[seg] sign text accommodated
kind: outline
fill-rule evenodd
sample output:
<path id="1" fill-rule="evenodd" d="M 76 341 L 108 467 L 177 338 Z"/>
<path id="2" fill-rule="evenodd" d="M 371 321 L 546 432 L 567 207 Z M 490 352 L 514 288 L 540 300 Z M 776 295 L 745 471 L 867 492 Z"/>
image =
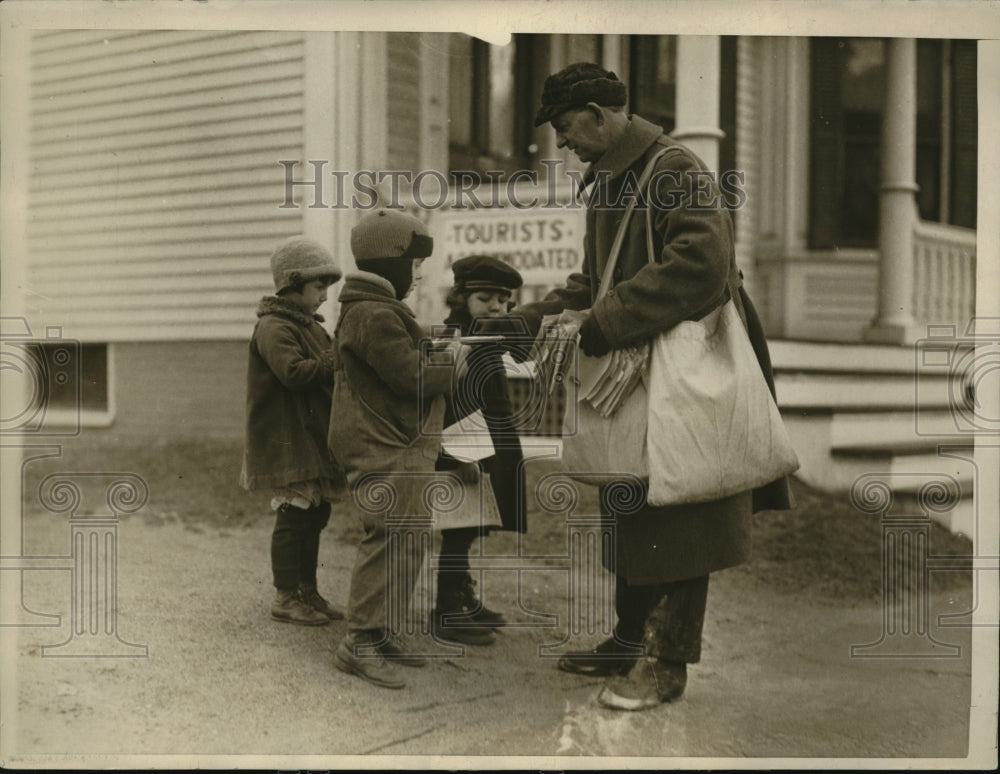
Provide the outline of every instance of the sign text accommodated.
<path id="1" fill-rule="evenodd" d="M 504 261 L 521 273 L 526 285 L 562 285 L 570 273 L 581 271 L 583 263 L 583 242 L 585 210 L 562 209 L 550 212 L 542 210 L 522 211 L 499 208 L 436 213 L 431 225 L 435 240 L 434 259 L 441 259 L 446 275 L 445 281 L 450 282 L 450 269 L 454 261 L 471 254 L 490 254 Z"/>

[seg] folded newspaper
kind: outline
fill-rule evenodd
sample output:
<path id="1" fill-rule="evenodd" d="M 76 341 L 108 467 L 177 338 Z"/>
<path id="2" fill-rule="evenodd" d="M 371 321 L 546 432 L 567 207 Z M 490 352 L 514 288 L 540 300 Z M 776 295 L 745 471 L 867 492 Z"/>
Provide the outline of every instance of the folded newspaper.
<path id="1" fill-rule="evenodd" d="M 577 358 L 577 401 L 586 401 L 604 417 L 611 416 L 646 374 L 650 354 L 649 343 L 638 346 L 616 349 L 602 357 L 589 357 L 580 353 Z M 557 385 L 562 384 L 571 370 L 574 356 L 577 351 L 579 323 L 560 322 L 560 316 L 553 315 L 543 318 L 541 335 L 536 342 L 533 357 L 541 383 L 551 393 Z"/>
<path id="2" fill-rule="evenodd" d="M 442 433 L 442 446 L 445 452 L 457 459 L 463 461 L 478 461 L 492 456 L 496 453 L 487 423 L 481 410 L 477 410 L 445 428 Z"/>

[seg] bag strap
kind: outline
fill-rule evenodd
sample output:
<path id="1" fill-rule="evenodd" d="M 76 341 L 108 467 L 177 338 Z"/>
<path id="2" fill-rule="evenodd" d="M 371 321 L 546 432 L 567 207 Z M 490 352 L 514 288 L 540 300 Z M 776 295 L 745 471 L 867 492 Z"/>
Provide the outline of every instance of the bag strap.
<path id="1" fill-rule="evenodd" d="M 628 203 L 609 253 L 608 259 L 604 269 L 595 301 L 605 296 L 610 288 L 612 283 L 614 271 L 616 267 L 628 225 L 637 202 L 637 196 L 630 199 Z M 650 179 L 658 159 L 670 149 L 664 148 L 657 152 L 649 161 L 640 176 L 637 187 L 639 193 L 645 189 Z M 647 246 L 651 245 L 651 241 L 647 238 Z M 647 202 L 647 214 L 650 209 Z"/>

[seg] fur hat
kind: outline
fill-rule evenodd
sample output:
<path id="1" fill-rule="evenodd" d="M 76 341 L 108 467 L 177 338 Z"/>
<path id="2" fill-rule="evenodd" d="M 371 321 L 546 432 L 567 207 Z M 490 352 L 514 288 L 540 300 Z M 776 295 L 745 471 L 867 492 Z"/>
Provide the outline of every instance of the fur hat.
<path id="1" fill-rule="evenodd" d="M 423 223 L 413 216 L 395 210 L 381 209 L 364 217 L 351 229 L 351 251 L 357 262 L 374 259 L 393 258 L 418 259 L 430 256 L 433 249 L 433 241 Z"/>
<path id="2" fill-rule="evenodd" d="M 500 291 L 509 293 L 523 285 L 523 279 L 519 272 L 501 260 L 489 255 L 470 255 L 455 261 L 452 266 L 456 286 L 465 291 Z"/>
<path id="3" fill-rule="evenodd" d="M 322 245 L 314 240 L 299 236 L 294 236 L 282 243 L 271 255 L 270 262 L 276 293 L 304 282 L 323 277 L 331 277 L 331 284 L 339 280 L 343 273 L 328 250 Z"/>
<path id="4" fill-rule="evenodd" d="M 541 100 L 542 104 L 535 117 L 534 126 L 541 126 L 566 110 L 575 107 L 582 107 L 591 102 L 604 106 L 624 106 L 627 101 L 627 86 L 619 80 L 616 74 L 592 63 L 576 62 L 545 79 Z"/>

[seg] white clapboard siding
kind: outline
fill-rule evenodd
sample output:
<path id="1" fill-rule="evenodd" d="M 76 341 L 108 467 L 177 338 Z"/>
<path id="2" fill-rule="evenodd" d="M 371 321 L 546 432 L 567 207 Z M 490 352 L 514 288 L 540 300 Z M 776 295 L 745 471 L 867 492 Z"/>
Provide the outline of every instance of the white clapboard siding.
<path id="1" fill-rule="evenodd" d="M 246 176 L 239 179 L 249 179 L 252 174 L 259 174 L 263 179 L 272 180 L 276 170 L 284 174 L 276 156 L 274 160 L 260 158 L 261 151 L 278 152 L 284 147 L 244 150 L 244 142 L 240 148 L 212 156 L 216 163 L 206 164 L 206 156 L 143 165 L 143 174 L 123 179 L 120 167 L 110 166 L 100 169 L 87 170 L 86 175 L 75 172 L 48 175 L 32 180 L 32 194 L 42 201 L 70 201 L 82 198 L 77 190 L 93 186 L 105 187 L 113 183 L 117 195 L 119 190 L 130 190 L 134 193 L 154 193 L 177 182 L 190 180 L 192 187 L 210 187 L 214 178 L 225 181 L 233 175 Z M 120 187 L 132 185 L 132 189 Z"/>
<path id="2" fill-rule="evenodd" d="M 188 108 L 175 108 L 147 117 L 148 129 L 136 129 L 137 117 L 127 115 L 116 118 L 104 116 L 100 124 L 87 123 L 81 126 L 70 123 L 46 125 L 36 124 L 32 137 L 33 141 L 38 144 L 41 154 L 47 144 L 60 142 L 70 135 L 78 142 L 100 140 L 108 136 L 126 133 L 133 142 L 140 142 L 149 139 L 150 133 L 174 130 L 179 127 L 191 127 L 200 124 L 246 120 L 248 100 L 234 104 L 207 102 L 202 98 L 201 103 Z M 254 117 L 266 118 L 294 114 L 300 104 L 298 95 L 288 96 L 289 83 L 283 80 L 273 82 L 255 100 Z"/>
<path id="3" fill-rule="evenodd" d="M 116 50 L 124 51 L 186 40 L 191 40 L 217 36 L 222 33 L 210 30 L 202 31 L 178 31 L 168 40 L 161 36 L 162 31 L 153 29 L 124 29 L 120 30 L 104 29 L 85 30 L 81 29 L 51 30 L 38 34 L 32 47 L 35 59 L 43 66 L 66 62 L 88 61 L 93 59 L 92 45 L 107 40 L 116 44 Z"/>
<path id="4" fill-rule="evenodd" d="M 32 46 L 27 243 L 29 255 L 25 295 L 28 314 L 40 325 L 61 325 L 65 335 L 87 341 L 174 340 L 247 338 L 255 319 L 254 309 L 259 297 L 273 290 L 267 257 L 280 240 L 302 231 L 302 209 L 283 208 L 285 172 L 280 160 L 303 160 L 304 84 L 304 34 L 296 32 L 146 30 L 142 31 L 62 30 L 34 34 Z"/>
<path id="5" fill-rule="evenodd" d="M 29 234 L 38 246 L 58 246 L 65 243 L 65 237 L 72 236 L 75 244 L 101 243 L 106 237 L 106 221 L 113 219 L 116 234 L 126 242 L 137 243 L 158 235 L 173 234 L 177 228 L 199 229 L 207 233 L 231 223 L 252 223 L 261 217 L 261 201 L 259 197 L 246 201 L 232 201 L 228 195 L 218 195 L 213 198 L 206 196 L 201 197 L 201 201 L 188 206 L 156 208 L 147 211 L 126 213 L 117 217 L 113 210 L 94 217 L 55 219 L 48 222 L 32 223 Z M 271 200 L 270 205 L 277 208 L 278 203 Z"/>
<path id="6" fill-rule="evenodd" d="M 204 209 L 210 206 L 227 207 L 257 202 L 259 195 L 253 186 L 247 186 L 246 175 L 233 174 L 229 177 L 233 182 L 227 186 L 220 186 L 214 176 L 201 181 L 199 186 L 183 186 L 184 179 L 170 181 L 172 188 L 151 194 L 136 192 L 126 193 L 118 186 L 116 200 L 104 199 L 94 196 L 78 198 L 67 213 L 67 201 L 50 201 L 43 204 L 37 201 L 32 213 L 32 224 L 37 227 L 42 224 L 50 232 L 65 228 L 77 228 L 73 221 L 86 220 L 107 215 L 129 216 L 134 219 L 149 213 L 161 214 L 165 208 L 176 211 L 198 209 Z M 276 171 L 272 169 L 260 182 L 273 183 Z"/>
<path id="7" fill-rule="evenodd" d="M 122 279 L 140 279 L 144 281 L 154 281 L 164 277 L 174 277 L 178 283 L 184 278 L 194 277 L 199 279 L 216 274 L 232 283 L 245 281 L 249 277 L 254 277 L 254 283 L 260 278 L 246 269 L 247 255 L 259 250 L 259 243 L 255 242 L 246 246 L 242 254 L 232 255 L 225 252 L 200 251 L 196 257 L 188 257 L 180 252 L 174 255 L 162 255 L 158 252 L 151 258 L 142 259 L 140 254 L 127 263 L 106 260 L 84 259 L 76 262 L 88 264 L 86 280 L 79 278 L 79 272 L 67 271 L 67 266 L 73 266 L 72 262 L 51 265 L 37 269 L 38 281 L 54 291 L 59 283 L 81 283 L 85 281 L 107 282 Z M 226 250 L 236 250 L 237 246 L 227 241 Z M 262 271 L 266 274 L 266 265 Z M 67 279 L 68 274 L 74 278 Z"/>
<path id="8" fill-rule="evenodd" d="M 244 138 L 257 138 L 257 142 L 265 142 L 268 137 L 282 137 L 284 133 L 298 131 L 299 125 L 294 114 L 280 113 L 272 115 L 257 115 L 172 126 L 163 128 L 158 126 L 150 130 L 131 130 L 126 133 L 73 138 L 73 149 L 65 148 L 65 139 L 57 139 L 44 144 L 35 136 L 32 141 L 36 170 L 42 174 L 97 166 L 109 154 L 113 155 L 121 166 L 132 164 L 189 158 L 200 154 L 223 151 Z M 199 130 L 199 148 L 193 148 L 186 139 L 178 137 L 180 132 Z M 207 148 L 201 144 L 210 142 L 216 144 Z M 158 152 L 151 155 L 150 150 L 155 148 Z"/>
<path id="9" fill-rule="evenodd" d="M 259 297 L 253 292 L 259 283 L 270 279 L 270 274 L 259 273 L 235 283 L 228 279 L 228 290 L 205 289 L 203 280 L 212 276 L 201 277 L 197 275 L 179 278 L 176 289 L 184 292 L 173 301 L 172 309 L 194 310 L 211 299 L 213 310 L 228 305 L 246 306 L 249 299 L 251 310 Z M 120 297 L 114 311 L 124 313 L 134 309 L 144 313 L 155 308 L 156 291 L 150 289 L 151 283 L 127 279 L 118 281 L 106 281 L 98 284 L 81 281 L 79 291 L 73 293 L 66 304 L 68 310 L 83 312 L 94 311 L 100 313 L 105 310 L 93 295 L 94 290 L 103 293 L 113 293 Z"/>
<path id="10" fill-rule="evenodd" d="M 131 46 L 120 39 L 103 44 L 114 56 L 70 61 L 40 62 L 33 80 L 38 97 L 88 89 L 101 90 L 138 82 L 154 83 L 192 74 L 256 65 L 260 61 L 261 49 L 267 49 L 266 58 L 270 61 L 293 61 L 300 56 L 295 52 L 300 43 L 297 35 L 290 35 L 279 44 L 272 32 L 217 31 L 205 33 L 171 33 L 171 38 L 164 38 L 160 32 L 134 40 Z M 215 50 L 206 56 L 206 42 Z"/>
<path id="11" fill-rule="evenodd" d="M 76 131 L 87 131 L 91 129 L 89 122 L 96 120 L 112 122 L 119 118 L 133 127 L 137 124 L 156 125 L 170 123 L 185 110 L 209 110 L 240 98 L 240 103 L 258 101 L 266 108 L 270 101 L 288 93 L 290 87 L 272 70 L 271 79 L 253 84 L 253 88 L 234 86 L 217 78 L 214 84 L 199 91 L 182 91 L 162 89 L 156 92 L 131 94 L 133 99 L 87 104 L 71 108 L 67 107 L 58 113 L 47 111 L 35 111 L 34 122 L 39 130 L 57 129 L 63 127 L 71 127 Z M 298 74 L 294 73 L 289 77 L 293 84 L 299 83 Z"/>
<path id="12" fill-rule="evenodd" d="M 67 249 L 54 256 L 52 261 L 33 269 L 40 279 L 60 276 L 67 268 L 74 277 L 82 274 L 73 267 L 86 267 L 87 276 L 148 276 L 171 275 L 186 272 L 204 272 L 210 268 L 214 271 L 223 266 L 225 271 L 246 271 L 247 256 L 256 254 L 261 250 L 260 242 L 261 236 L 270 237 L 257 230 L 249 233 L 244 230 L 239 236 L 215 242 L 197 241 L 198 251 L 192 250 L 192 242 L 176 241 L 168 245 L 117 246 L 113 248 Z"/>

